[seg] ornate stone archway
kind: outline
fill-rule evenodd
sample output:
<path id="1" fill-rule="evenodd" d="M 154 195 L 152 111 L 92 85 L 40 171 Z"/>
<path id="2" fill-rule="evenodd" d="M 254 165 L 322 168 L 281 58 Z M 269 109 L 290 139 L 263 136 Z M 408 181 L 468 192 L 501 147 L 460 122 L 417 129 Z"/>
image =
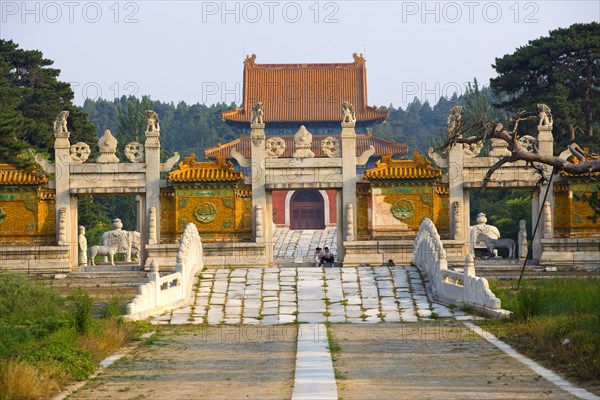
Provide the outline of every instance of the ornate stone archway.
<path id="1" fill-rule="evenodd" d="M 68 246 L 69 267 L 72 269 L 78 266 L 78 225 L 77 204 L 79 195 L 110 194 L 134 194 L 138 196 L 138 215 L 141 238 L 140 261 L 144 264 L 146 258 L 145 245 L 160 243 L 160 219 L 157 214 L 160 210 L 160 171 L 169 171 L 179 158 L 178 152 L 164 164 L 160 164 L 160 128 L 158 115 L 152 111 L 147 111 L 147 126 L 145 134 L 146 139 L 144 145 L 134 142 L 126 144 L 125 153 L 130 162 L 122 162 L 116 155 L 118 141 L 108 129 L 98 141 L 100 156 L 93 162 L 87 162 L 90 154 L 90 146 L 82 142 L 71 144 L 67 123 L 68 111 L 63 111 L 58 116 L 54 124 L 55 142 L 55 161 L 51 163 L 36 154 L 36 160 L 48 174 L 55 174 L 55 181 L 49 184 L 55 187 L 56 197 L 56 220 L 58 245 Z"/>

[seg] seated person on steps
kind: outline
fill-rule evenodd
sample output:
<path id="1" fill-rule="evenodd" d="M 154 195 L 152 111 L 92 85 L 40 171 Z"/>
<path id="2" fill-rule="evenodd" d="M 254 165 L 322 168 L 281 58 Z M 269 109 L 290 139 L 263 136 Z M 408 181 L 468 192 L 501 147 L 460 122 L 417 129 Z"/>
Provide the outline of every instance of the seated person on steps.
<path id="1" fill-rule="evenodd" d="M 319 266 L 322 266 L 325 262 L 334 264 L 334 256 L 327 246 L 325 247 L 324 247 L 320 260 Z"/>
<path id="2" fill-rule="evenodd" d="M 320 261 L 322 254 L 322 249 L 319 247 L 318 246 L 315 250 L 315 254 L 314 259 L 316 267 L 317 266 L 319 266 Z"/>

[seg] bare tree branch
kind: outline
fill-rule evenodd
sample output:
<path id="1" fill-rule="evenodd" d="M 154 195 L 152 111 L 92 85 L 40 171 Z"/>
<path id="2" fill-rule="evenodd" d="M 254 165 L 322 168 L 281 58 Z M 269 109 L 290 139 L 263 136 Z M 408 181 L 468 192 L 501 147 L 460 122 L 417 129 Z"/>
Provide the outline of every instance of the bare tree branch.
<path id="1" fill-rule="evenodd" d="M 462 119 L 455 127 L 455 131 L 449 133 L 448 139 L 442 148 L 446 151 L 458 144 L 469 144 L 482 142 L 489 139 L 500 139 L 506 142 L 511 155 L 503 157 L 487 172 L 486 177 L 491 177 L 496 170 L 503 164 L 520 160 L 526 161 L 539 172 L 539 167 L 535 167 L 535 163 L 544 164 L 555 168 L 557 172 L 563 171 L 575 175 L 587 176 L 594 172 L 600 172 L 600 159 L 586 159 L 584 152 L 578 145 L 572 144 L 569 149 L 579 162 L 575 163 L 555 156 L 543 154 L 525 149 L 518 140 L 517 131 L 519 123 L 536 117 L 530 112 L 520 111 L 510 118 L 508 125 L 513 126 L 511 130 L 506 129 L 503 124 L 492 120 L 476 121 L 472 124 L 465 123 Z M 481 132 L 481 134 L 464 138 L 461 134 L 469 128 L 473 131 Z"/>

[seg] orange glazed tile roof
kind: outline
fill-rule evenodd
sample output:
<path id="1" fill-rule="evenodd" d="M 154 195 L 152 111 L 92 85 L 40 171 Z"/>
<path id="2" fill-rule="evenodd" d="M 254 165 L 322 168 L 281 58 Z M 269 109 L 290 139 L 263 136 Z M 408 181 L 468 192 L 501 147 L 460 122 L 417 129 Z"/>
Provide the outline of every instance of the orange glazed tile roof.
<path id="1" fill-rule="evenodd" d="M 192 153 L 187 157 L 185 157 L 184 161 L 179 163 L 179 170 L 174 171 L 169 174 L 168 179 L 171 182 L 236 182 L 244 179 L 243 173 L 234 169 L 232 163 L 227 161 L 223 158 L 217 156 L 216 161 L 206 162 L 199 162 L 195 161 L 196 154 Z"/>
<path id="2" fill-rule="evenodd" d="M 222 113 L 222 120 L 249 124 L 251 107 L 258 102 L 264 102 L 264 119 L 265 123 L 276 122 L 318 122 L 342 120 L 341 101 L 348 101 L 354 105 L 357 121 L 381 122 L 387 118 L 388 112 L 367 105 L 367 89 L 365 59 L 354 53 L 354 63 L 311 64 L 255 64 L 256 55 L 245 58 L 244 67 L 243 107 Z"/>
<path id="3" fill-rule="evenodd" d="M 33 170 L 24 170 L 18 169 L 14 166 L 9 164 L 0 164 L 0 185 L 40 185 L 48 182 L 48 177 Z"/>
<path id="4" fill-rule="evenodd" d="M 365 171 L 364 176 L 366 180 L 381 180 L 404 179 L 434 179 L 442 176 L 442 171 L 438 169 L 432 168 L 430 162 L 423 156 L 416 151 L 413 154 L 413 160 L 392 160 L 392 154 L 384 155 L 381 160 L 377 161 L 375 168 Z"/>
<path id="5" fill-rule="evenodd" d="M 403 155 L 408 153 L 408 147 L 407 145 L 376 137 L 369 134 L 356 134 L 356 156 L 360 156 L 364 151 L 368 150 L 371 145 L 375 148 L 374 156 L 381 156 L 386 154 Z M 251 158 L 251 141 L 249 135 L 244 135 L 239 138 L 224 144 L 219 145 L 205 150 L 205 158 L 211 158 L 218 157 L 231 158 L 231 150 L 235 149 L 246 158 Z M 313 141 L 311 149 L 315 154 L 315 157 L 327 157 L 323 152 L 321 146 L 321 140 L 328 136 L 339 137 L 339 135 L 331 134 L 323 135 L 312 135 Z M 294 137 L 291 135 L 281 135 L 280 137 L 285 140 L 286 146 L 284 153 L 281 157 L 291 157 L 294 150 Z M 275 136 L 269 135 L 267 138 Z"/>

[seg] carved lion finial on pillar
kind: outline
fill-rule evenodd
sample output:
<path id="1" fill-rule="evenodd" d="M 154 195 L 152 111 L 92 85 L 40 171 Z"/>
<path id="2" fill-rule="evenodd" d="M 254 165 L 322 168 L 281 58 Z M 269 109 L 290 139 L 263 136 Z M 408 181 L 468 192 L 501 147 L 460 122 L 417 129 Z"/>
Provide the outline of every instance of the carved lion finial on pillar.
<path id="1" fill-rule="evenodd" d="M 263 104 L 262 102 L 256 102 L 252 107 L 250 120 L 251 124 L 263 124 L 264 122 L 264 118 L 263 120 L 264 115 Z"/>
<path id="2" fill-rule="evenodd" d="M 347 101 L 342 101 L 341 106 L 343 114 L 343 118 L 342 123 L 354 123 L 356 122 L 356 118 L 354 106 L 349 102 Z"/>
<path id="3" fill-rule="evenodd" d="M 448 115 L 447 122 L 447 127 L 448 133 L 449 135 L 456 134 L 457 134 L 456 130 L 459 126 L 460 120 L 461 120 L 462 106 L 457 105 L 453 107 Z"/>
<path id="4" fill-rule="evenodd" d="M 539 111 L 538 118 L 539 116 L 539 121 L 538 125 L 541 126 L 552 126 L 553 124 L 553 120 L 551 112 L 551 110 L 547 105 L 543 104 L 538 104 L 537 107 Z"/>
<path id="5" fill-rule="evenodd" d="M 69 133 L 67 125 L 67 119 L 69 115 L 69 111 L 61 111 L 57 116 L 53 126 L 54 128 L 55 137 L 68 137 Z"/>
<path id="6" fill-rule="evenodd" d="M 149 132 L 158 132 L 160 131 L 159 118 L 158 114 L 155 112 L 151 110 L 147 110 L 145 111 L 147 118 L 147 126 L 146 131 Z"/>

